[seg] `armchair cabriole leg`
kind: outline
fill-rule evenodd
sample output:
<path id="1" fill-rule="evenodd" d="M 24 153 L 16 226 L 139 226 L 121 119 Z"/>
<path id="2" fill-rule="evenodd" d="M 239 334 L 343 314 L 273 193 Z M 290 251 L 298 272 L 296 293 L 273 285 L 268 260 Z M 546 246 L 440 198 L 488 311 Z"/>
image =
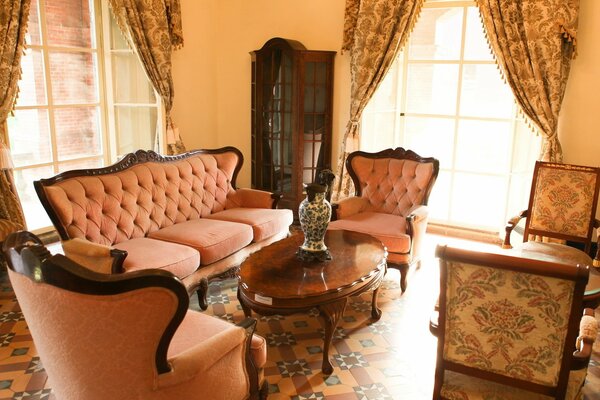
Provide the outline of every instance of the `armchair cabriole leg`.
<path id="1" fill-rule="evenodd" d="M 202 278 L 199 283 L 197 290 L 197 293 L 199 305 L 200 309 L 204 311 L 208 308 L 208 303 L 207 299 L 208 291 L 208 279 L 206 278 Z"/>
<path id="2" fill-rule="evenodd" d="M 245 356 L 246 360 L 246 368 L 248 375 L 250 387 L 250 399 L 267 399 L 263 395 L 266 385 L 266 379 L 263 385 L 259 385 L 259 371 L 255 364 L 251 351 L 251 344 L 253 335 L 257 324 L 257 320 L 253 318 L 246 318 L 236 325 L 243 328 L 246 330 L 246 352 Z"/>

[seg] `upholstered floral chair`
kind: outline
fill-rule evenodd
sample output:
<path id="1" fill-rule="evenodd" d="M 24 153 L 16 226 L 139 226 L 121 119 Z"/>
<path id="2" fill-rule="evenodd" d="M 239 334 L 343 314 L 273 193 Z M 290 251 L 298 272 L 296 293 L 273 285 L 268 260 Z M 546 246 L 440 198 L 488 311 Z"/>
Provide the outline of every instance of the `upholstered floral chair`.
<path id="1" fill-rule="evenodd" d="M 388 251 L 388 266 L 400 270 L 402 292 L 406 291 L 409 266 L 419 263 L 422 240 L 426 230 L 428 218 L 427 202 L 439 171 L 439 161 L 433 158 L 424 158 L 412 151 L 401 148 L 391 149 L 370 153 L 359 151 L 351 153 L 347 158 L 346 167 L 355 186 L 355 195 L 333 204 L 334 212 L 328 229 L 342 229 L 369 234 L 382 241 Z"/>
<path id="2" fill-rule="evenodd" d="M 528 209 L 509 220 L 506 227 L 506 235 L 502 248 L 512 248 L 510 237 L 513 230 L 522 218 L 526 218 L 523 239 L 524 243 L 519 247 L 520 251 L 541 253 L 560 258 L 567 262 L 576 264 L 600 266 L 600 246 L 593 261 L 589 256 L 594 228 L 600 228 L 600 221 L 595 218 L 600 184 L 600 168 L 575 165 L 551 163 L 538 161 L 535 166 Z M 584 251 L 565 245 L 565 241 L 580 243 Z"/>
<path id="3" fill-rule="evenodd" d="M 51 255 L 34 234 L 22 231 L 10 235 L 2 246 L 9 265 L 8 274 L 54 393 L 60 400 L 203 399 L 227 399 L 266 398 L 266 385 L 262 381 L 262 367 L 266 359 L 266 341 L 252 333 L 257 322 L 248 318 L 237 325 L 188 309 L 189 296 L 181 281 L 169 272 L 160 270 L 135 271 L 122 276 L 92 272 L 60 254 Z"/>
<path id="4" fill-rule="evenodd" d="M 551 398 L 558 399 L 580 399 L 594 340 L 598 331 L 598 323 L 591 309 L 585 309 L 582 319 L 582 299 L 590 267 L 553 263 L 498 254 L 483 253 L 438 246 L 437 255 L 440 260 L 440 287 L 439 318 L 432 318 L 431 330 L 438 338 L 437 361 L 433 399 L 483 399 L 506 400 Z"/>

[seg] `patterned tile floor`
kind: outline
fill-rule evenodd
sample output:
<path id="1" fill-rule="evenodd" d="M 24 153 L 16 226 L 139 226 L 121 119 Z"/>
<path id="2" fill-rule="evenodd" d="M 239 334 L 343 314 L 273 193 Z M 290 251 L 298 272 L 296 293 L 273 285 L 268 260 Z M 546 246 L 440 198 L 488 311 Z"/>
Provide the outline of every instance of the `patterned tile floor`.
<path id="1" fill-rule="evenodd" d="M 352 298 L 347 307 L 334 338 L 331 354 L 334 373 L 326 378 L 320 372 L 322 350 L 323 326 L 316 312 L 283 317 L 278 316 L 260 317 L 257 332 L 265 337 L 268 343 L 268 357 L 265 373 L 269 386 L 271 400 L 288 399 L 329 399 L 333 400 L 360 399 L 430 399 L 435 365 L 436 339 L 428 332 L 428 322 L 438 291 L 437 262 L 432 256 L 424 260 L 422 267 L 412 275 L 407 292 L 401 297 L 398 283 L 399 275 L 396 270 L 390 270 L 385 278 L 379 297 L 379 304 L 384 316 L 377 322 L 370 321 L 370 294 Z M 55 399 L 47 383 L 47 378 L 34 347 L 26 325 L 5 274 L 0 275 L 0 399 Z M 236 287 L 234 279 L 211 285 L 209 313 L 224 319 L 237 322 L 244 317 L 236 298 Z M 600 336 L 590 366 L 585 391 L 585 400 L 600 400 Z M 426 254 L 432 254 L 435 243 L 451 241 L 442 237 L 429 235 Z M 194 298 L 191 308 L 197 308 L 197 302 Z M 595 313 L 600 317 L 600 308 Z"/>

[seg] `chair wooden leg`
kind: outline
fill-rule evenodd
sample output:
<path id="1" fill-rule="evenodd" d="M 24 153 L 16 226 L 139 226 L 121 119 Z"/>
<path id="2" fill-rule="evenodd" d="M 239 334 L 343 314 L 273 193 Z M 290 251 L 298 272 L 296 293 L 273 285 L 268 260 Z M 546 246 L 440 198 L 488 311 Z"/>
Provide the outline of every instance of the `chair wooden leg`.
<path id="1" fill-rule="evenodd" d="M 207 294 L 208 296 L 208 279 L 206 278 L 202 278 L 200 282 L 196 291 L 197 293 L 198 298 L 199 306 L 202 311 L 205 311 L 208 307 Z"/>
<path id="2" fill-rule="evenodd" d="M 393 268 L 399 270 L 400 274 L 400 285 L 402 294 L 406 291 L 407 285 L 407 276 L 409 271 L 410 265 L 411 264 L 394 264 L 388 263 L 388 268 Z"/>
<path id="3" fill-rule="evenodd" d="M 260 389 L 259 394 L 259 399 L 262 400 L 266 400 L 268 397 L 268 384 L 266 379 L 264 379 L 264 381 Z"/>

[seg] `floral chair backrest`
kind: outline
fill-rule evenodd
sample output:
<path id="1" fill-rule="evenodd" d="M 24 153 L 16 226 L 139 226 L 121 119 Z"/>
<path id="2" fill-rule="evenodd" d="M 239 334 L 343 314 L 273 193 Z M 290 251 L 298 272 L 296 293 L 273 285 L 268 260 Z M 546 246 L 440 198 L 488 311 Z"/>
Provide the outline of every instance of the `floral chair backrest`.
<path id="1" fill-rule="evenodd" d="M 598 195 L 600 168 L 563 164 L 537 162 L 535 169 L 529 208 L 529 216 L 526 229 L 528 234 L 535 234 L 545 236 L 552 236 L 553 234 L 564 235 L 589 241 L 592 234 Z"/>
<path id="2" fill-rule="evenodd" d="M 556 387 L 559 377 L 564 347 L 569 325 L 575 281 L 453 261 L 442 261 L 441 265 L 446 271 L 445 329 L 443 354 L 445 360 L 514 378 Z"/>

